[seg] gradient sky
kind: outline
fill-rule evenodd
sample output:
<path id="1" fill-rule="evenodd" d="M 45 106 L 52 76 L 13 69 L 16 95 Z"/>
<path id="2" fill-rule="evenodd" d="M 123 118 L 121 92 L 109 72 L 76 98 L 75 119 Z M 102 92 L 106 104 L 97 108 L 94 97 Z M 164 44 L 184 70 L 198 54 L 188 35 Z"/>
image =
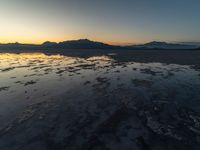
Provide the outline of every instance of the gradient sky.
<path id="1" fill-rule="evenodd" d="M 73 39 L 86 38 L 113 44 L 118 44 L 141 43 L 157 40 L 161 41 L 176 42 L 183 42 L 187 41 L 191 42 L 200 41 L 200 0 L 0 0 L 0 43 L 15 42 L 17 41 L 23 43 L 41 43 L 47 40 L 56 42 Z"/>

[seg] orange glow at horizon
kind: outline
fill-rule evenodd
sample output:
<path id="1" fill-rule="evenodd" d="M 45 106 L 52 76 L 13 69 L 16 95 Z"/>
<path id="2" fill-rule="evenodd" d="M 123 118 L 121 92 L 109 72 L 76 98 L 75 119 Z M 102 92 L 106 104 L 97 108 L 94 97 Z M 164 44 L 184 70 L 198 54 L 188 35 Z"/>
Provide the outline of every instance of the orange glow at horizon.
<path id="1" fill-rule="evenodd" d="M 120 45 L 139 44 L 154 41 L 164 41 L 168 42 L 179 41 L 199 41 L 200 37 L 200 29 L 199 31 L 200 22 L 197 18 L 199 17 L 197 12 L 199 12 L 199 2 L 184 1 L 184 7 L 177 2 L 172 7 L 171 3 L 167 1 L 157 2 L 157 3 L 149 1 L 142 2 L 134 0 L 126 2 L 122 1 L 117 1 L 112 0 L 108 1 L 85 0 L 87 1 L 79 0 L 74 1 L 70 0 L 60 0 L 56 1 L 50 0 L 0 0 L 0 43 L 14 43 L 16 42 L 28 44 L 40 44 L 46 41 L 59 42 L 69 40 L 88 39 L 114 45 Z M 189 13 L 184 10 L 190 6 Z"/>
<path id="2" fill-rule="evenodd" d="M 2 36 L 0 34 L 0 42 L 1 44 L 12 43 L 16 43 L 16 42 L 24 44 L 41 44 L 45 42 L 46 41 L 57 42 L 57 43 L 59 42 L 71 40 L 85 39 L 89 39 L 89 40 L 101 42 L 113 45 L 120 45 L 137 44 L 146 42 L 146 40 L 136 39 L 132 39 L 134 40 L 127 39 L 123 41 L 120 40 L 122 39 L 110 39 L 93 37 L 77 36 L 56 36 L 58 37 L 46 36 L 40 37 L 38 38 L 34 36 L 28 37 L 19 37 L 21 36 L 13 37 L 15 36 L 11 37 L 7 36 L 8 37 Z"/>

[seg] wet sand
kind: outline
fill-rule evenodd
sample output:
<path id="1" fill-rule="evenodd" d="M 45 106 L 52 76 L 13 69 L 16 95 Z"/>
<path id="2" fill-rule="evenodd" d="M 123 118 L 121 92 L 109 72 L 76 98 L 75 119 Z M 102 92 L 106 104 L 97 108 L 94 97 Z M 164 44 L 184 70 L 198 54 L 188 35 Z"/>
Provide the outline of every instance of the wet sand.
<path id="1" fill-rule="evenodd" d="M 200 51 L 169 51 L 125 51 L 115 51 L 103 52 L 97 50 L 95 54 L 89 50 L 85 54 L 82 50 L 78 50 L 72 54 L 71 50 L 64 53 L 55 52 L 37 53 L 0 53 L 0 149 L 3 150 L 33 150 L 37 149 L 46 150 L 61 150 L 65 149 L 70 150 L 96 150 L 100 149 L 111 150 L 178 150 L 176 149 L 186 150 L 190 149 L 197 150 L 200 148 L 200 75 L 199 67 L 200 61 Z"/>

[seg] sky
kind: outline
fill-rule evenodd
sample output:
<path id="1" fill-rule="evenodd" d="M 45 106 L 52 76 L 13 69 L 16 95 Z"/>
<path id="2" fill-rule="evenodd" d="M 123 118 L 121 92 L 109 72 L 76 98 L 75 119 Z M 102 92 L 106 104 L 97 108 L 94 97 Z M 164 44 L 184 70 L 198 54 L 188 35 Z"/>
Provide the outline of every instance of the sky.
<path id="1" fill-rule="evenodd" d="M 0 0 L 0 43 L 9 43 L 14 42 L 39 44 L 45 41 L 52 41 L 57 42 L 61 41 L 87 38 L 92 40 L 99 41 L 111 44 L 135 44 L 153 41 L 182 42 L 200 42 L 200 0 Z"/>

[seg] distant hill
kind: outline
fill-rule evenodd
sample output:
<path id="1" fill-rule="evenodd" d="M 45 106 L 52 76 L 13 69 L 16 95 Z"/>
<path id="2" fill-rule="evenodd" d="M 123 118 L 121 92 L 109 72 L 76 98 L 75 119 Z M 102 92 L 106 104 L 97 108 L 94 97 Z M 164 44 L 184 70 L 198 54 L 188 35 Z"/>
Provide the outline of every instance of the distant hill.
<path id="1" fill-rule="evenodd" d="M 13 43 L 9 43 L 7 44 L 0 44 L 0 50 L 33 50 L 41 48 L 40 47 L 40 45 L 28 44 Z"/>
<path id="2" fill-rule="evenodd" d="M 81 39 L 79 40 L 74 40 L 61 42 L 57 44 L 57 47 L 63 49 L 105 49 L 114 48 L 112 47 L 114 46 L 103 43 L 94 41 L 91 41 L 87 39 Z"/>
<path id="3" fill-rule="evenodd" d="M 164 42 L 160 42 L 154 41 L 152 42 L 140 45 L 135 45 L 132 47 L 141 47 L 151 49 L 194 49 L 198 47 L 193 45 L 180 44 L 176 44 Z"/>
<path id="4" fill-rule="evenodd" d="M 13 43 L 5 44 L 0 44 L 0 50 L 43 50 L 58 50 L 77 49 L 122 49 L 126 50 L 127 49 L 131 50 L 148 49 L 191 49 L 197 49 L 197 46 L 192 45 L 180 44 L 176 44 L 163 42 L 159 42 L 155 41 L 148 43 L 139 45 L 125 46 L 116 46 L 107 44 L 100 42 L 93 41 L 86 39 L 82 39 L 78 40 L 75 40 L 65 41 L 57 43 L 55 42 L 51 42 L 47 41 L 40 45 L 28 44 Z"/>
<path id="5" fill-rule="evenodd" d="M 0 44 L 0 50 L 44 50 L 61 49 L 109 49 L 118 48 L 118 46 L 114 46 L 99 42 L 91 41 L 87 39 L 81 39 L 79 40 L 74 40 L 59 42 L 61 43 L 51 42 L 47 41 L 40 45 L 26 44 L 14 43 L 4 44 Z"/>
<path id="6" fill-rule="evenodd" d="M 56 46 L 58 44 L 55 42 L 45 41 L 47 42 L 44 42 L 41 46 L 45 47 Z"/>
<path id="7" fill-rule="evenodd" d="M 103 43 L 91 41 L 87 39 L 82 39 L 78 40 L 64 41 L 59 43 L 51 42 L 48 41 L 43 43 L 42 46 L 45 47 L 59 48 L 64 49 L 79 49 L 84 48 L 82 49 L 98 48 L 109 48 L 112 46 Z"/>

